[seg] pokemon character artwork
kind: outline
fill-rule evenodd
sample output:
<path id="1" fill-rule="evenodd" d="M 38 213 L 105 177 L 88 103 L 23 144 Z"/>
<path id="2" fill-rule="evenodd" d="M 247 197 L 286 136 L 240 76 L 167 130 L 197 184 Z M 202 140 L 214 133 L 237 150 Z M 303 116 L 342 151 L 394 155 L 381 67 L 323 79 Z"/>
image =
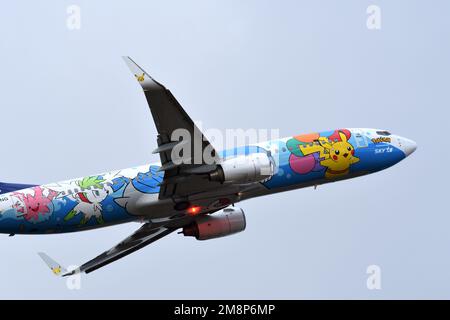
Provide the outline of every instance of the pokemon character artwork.
<path id="1" fill-rule="evenodd" d="M 35 187 L 24 193 L 15 192 L 11 195 L 17 199 L 13 205 L 17 213 L 17 217 L 23 217 L 27 221 L 34 224 L 48 220 L 53 210 L 52 204 L 52 200 L 57 196 L 57 192 L 49 189 L 44 189 L 41 187 Z"/>
<path id="2" fill-rule="evenodd" d="M 128 204 L 129 200 L 145 196 L 152 200 L 156 200 L 164 173 L 157 171 L 158 166 L 149 165 L 117 171 L 113 171 L 103 174 L 90 176 L 63 182 L 28 188 L 15 192 L 11 192 L 9 196 L 0 196 L 0 220 L 11 233 L 51 233 L 76 231 L 106 225 L 135 220 L 132 204 Z"/>
<path id="3" fill-rule="evenodd" d="M 99 176 L 92 176 L 84 178 L 76 183 L 82 190 L 73 195 L 74 199 L 78 201 L 78 204 L 65 216 L 64 220 L 67 221 L 74 218 L 77 215 L 81 213 L 82 217 L 79 225 L 85 225 L 93 216 L 100 225 L 104 223 L 102 212 L 102 206 L 101 202 L 106 199 L 109 193 L 112 193 L 112 188 L 108 184 L 104 184 L 105 180 Z"/>
<path id="4" fill-rule="evenodd" d="M 329 179 L 336 178 L 347 175 L 351 165 L 357 163 L 360 159 L 355 156 L 355 147 L 349 141 L 352 133 L 346 129 L 335 130 L 330 136 L 322 136 L 318 133 L 295 136 L 286 143 L 289 150 L 292 153 L 289 159 L 289 164 L 294 172 L 300 174 L 306 174 L 312 171 L 325 171 L 325 178 Z"/>
<path id="5" fill-rule="evenodd" d="M 0 198 L 0 221 L 2 226 L 11 233 L 51 233 L 77 231 L 135 220 L 143 214 L 141 203 L 154 204 L 158 203 L 160 187 L 163 183 L 164 173 L 160 165 L 144 165 L 144 166 L 110 172 L 62 182 L 27 188 L 13 192 Z M 392 136 L 384 136 L 377 133 L 387 134 L 382 131 L 353 129 L 339 129 L 331 131 L 293 136 L 229 150 L 223 153 L 223 158 L 228 159 L 238 155 L 261 154 L 269 154 L 273 162 L 274 174 L 261 181 L 265 192 L 278 192 L 280 188 L 301 187 L 320 184 L 380 170 L 396 163 L 405 157 L 397 138 Z M 232 201 L 225 197 L 228 204 Z M 173 214 L 178 214 L 175 208 Z"/>

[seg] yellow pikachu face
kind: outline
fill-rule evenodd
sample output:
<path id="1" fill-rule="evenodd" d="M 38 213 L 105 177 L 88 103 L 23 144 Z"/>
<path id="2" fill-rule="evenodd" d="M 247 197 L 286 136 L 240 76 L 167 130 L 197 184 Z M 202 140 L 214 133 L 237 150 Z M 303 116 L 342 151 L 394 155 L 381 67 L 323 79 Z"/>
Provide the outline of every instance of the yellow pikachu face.
<path id="1" fill-rule="evenodd" d="M 353 161 L 351 161 L 354 155 L 354 149 L 352 145 L 348 142 L 346 137 L 344 133 L 339 132 L 339 137 L 340 135 L 341 141 L 339 142 L 334 142 L 330 151 L 330 157 L 333 161 L 338 162 L 347 162 L 351 163 Z"/>
<path id="2" fill-rule="evenodd" d="M 59 275 L 61 272 L 61 267 L 57 266 L 59 267 L 56 267 L 52 268 L 52 272 L 56 275 Z"/>
<path id="3" fill-rule="evenodd" d="M 347 164 L 349 165 L 360 160 L 354 156 L 354 147 L 349 143 L 345 134 L 339 131 L 339 134 L 341 141 L 333 142 L 321 142 L 321 144 L 324 148 L 328 150 L 329 154 L 329 159 L 336 163 L 343 164 L 349 163 Z"/>
<path id="4" fill-rule="evenodd" d="M 145 73 L 142 73 L 142 75 L 135 74 L 136 79 L 140 82 L 143 82 L 145 78 Z"/>

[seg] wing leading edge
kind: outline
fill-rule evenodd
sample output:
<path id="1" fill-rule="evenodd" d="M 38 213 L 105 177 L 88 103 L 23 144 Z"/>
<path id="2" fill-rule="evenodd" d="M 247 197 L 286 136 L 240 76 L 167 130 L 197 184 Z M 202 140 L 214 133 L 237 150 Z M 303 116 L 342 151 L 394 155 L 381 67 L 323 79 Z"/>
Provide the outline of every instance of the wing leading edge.
<path id="1" fill-rule="evenodd" d="M 139 66 L 129 57 L 123 57 L 127 65 L 144 91 L 149 107 L 151 111 L 158 134 L 157 142 L 159 147 L 153 153 L 159 153 L 162 165 L 161 169 L 165 172 L 159 195 L 160 199 L 172 197 L 180 197 L 187 196 L 194 193 L 207 191 L 218 186 L 218 183 L 209 181 L 201 174 L 214 170 L 220 159 L 216 151 L 207 139 L 200 131 L 189 116 L 175 98 L 169 90 L 155 80 Z M 183 163 L 178 163 L 172 159 L 172 149 L 181 141 L 174 141 L 172 135 L 178 129 L 183 129 L 190 134 L 190 140 L 186 142 L 191 151 L 188 156 L 183 156 Z M 204 156 L 206 154 L 210 155 L 208 162 Z"/>

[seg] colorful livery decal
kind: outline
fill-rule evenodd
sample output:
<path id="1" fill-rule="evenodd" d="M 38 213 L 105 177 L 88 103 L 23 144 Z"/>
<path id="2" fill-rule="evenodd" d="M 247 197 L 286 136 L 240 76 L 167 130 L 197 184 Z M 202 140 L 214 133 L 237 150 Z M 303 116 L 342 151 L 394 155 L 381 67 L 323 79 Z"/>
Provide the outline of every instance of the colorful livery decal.
<path id="1" fill-rule="evenodd" d="M 156 199 L 159 192 L 159 185 L 163 178 L 163 172 L 157 171 L 159 167 L 154 165 L 133 168 L 120 171 L 115 171 L 63 182 L 30 188 L 3 195 L 0 204 L 0 219 L 2 228 L 10 232 L 14 231 L 18 233 L 47 233 L 77 231 L 107 224 L 112 224 L 135 220 L 133 208 L 127 205 L 130 200 L 135 200 L 144 195 L 150 195 Z"/>
<path id="2" fill-rule="evenodd" d="M 65 222 L 72 219 L 79 214 L 82 214 L 82 218 L 79 225 L 85 225 L 91 218 L 95 217 L 97 223 L 102 224 L 104 223 L 102 212 L 102 206 L 101 202 L 112 192 L 111 186 L 105 183 L 105 180 L 100 176 L 91 176 L 76 182 L 80 188 L 81 191 L 73 194 L 73 198 L 79 203 L 64 217 Z"/>
<path id="3" fill-rule="evenodd" d="M 13 192 L 12 197 L 16 199 L 13 206 L 17 213 L 17 217 L 23 217 L 27 221 L 34 224 L 48 220 L 53 211 L 52 201 L 58 193 L 54 191 L 49 189 L 44 189 L 41 187 L 35 187 L 22 192 Z"/>
<path id="4" fill-rule="evenodd" d="M 161 184 L 165 175 L 158 165 L 147 165 L 58 183 L 34 187 L 3 194 L 0 198 L 0 232 L 19 233 L 48 233 L 76 231 L 135 220 L 149 213 L 142 210 L 142 204 L 146 205 L 157 204 Z M 388 167 L 405 158 L 407 152 L 400 139 L 383 131 L 377 131 L 373 129 L 340 129 L 331 131 L 300 135 L 237 148 L 223 151 L 221 157 L 228 158 L 255 153 L 267 153 L 274 162 L 275 174 L 260 183 L 268 189 L 275 191 L 285 188 L 299 188 L 378 171 Z M 226 207 L 232 202 L 229 198 L 225 197 L 211 202 L 207 207 L 216 208 Z"/>
<path id="5" fill-rule="evenodd" d="M 395 137 L 380 137 L 375 129 L 339 129 L 337 130 L 304 134 L 265 143 L 258 145 L 268 150 L 279 150 L 276 154 L 272 154 L 277 165 L 277 173 L 268 181 L 263 183 L 268 189 L 272 189 L 295 186 L 305 186 L 323 183 L 337 179 L 350 178 L 356 174 L 361 175 L 378 171 L 393 165 L 406 157 L 405 152 Z"/>
<path id="6" fill-rule="evenodd" d="M 286 145 L 292 154 L 289 159 L 289 163 L 293 171 L 300 174 L 306 174 L 312 171 L 325 171 L 325 177 L 330 179 L 342 176 L 348 174 L 351 165 L 358 162 L 359 158 L 355 156 L 355 147 L 348 141 L 351 137 L 351 131 L 343 129 L 335 131 L 331 136 L 322 136 L 319 134 L 313 134 L 297 136 L 287 141 Z"/>

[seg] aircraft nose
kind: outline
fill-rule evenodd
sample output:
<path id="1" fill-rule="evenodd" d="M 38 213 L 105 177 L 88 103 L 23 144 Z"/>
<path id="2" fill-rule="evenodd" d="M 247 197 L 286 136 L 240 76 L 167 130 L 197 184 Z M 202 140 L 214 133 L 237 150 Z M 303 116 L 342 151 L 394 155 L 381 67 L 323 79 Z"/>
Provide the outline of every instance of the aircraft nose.
<path id="1" fill-rule="evenodd" d="M 406 156 L 408 156 L 414 152 L 417 148 L 417 143 L 412 140 L 405 138 L 401 137 L 400 139 L 401 143 L 401 146 Z"/>

